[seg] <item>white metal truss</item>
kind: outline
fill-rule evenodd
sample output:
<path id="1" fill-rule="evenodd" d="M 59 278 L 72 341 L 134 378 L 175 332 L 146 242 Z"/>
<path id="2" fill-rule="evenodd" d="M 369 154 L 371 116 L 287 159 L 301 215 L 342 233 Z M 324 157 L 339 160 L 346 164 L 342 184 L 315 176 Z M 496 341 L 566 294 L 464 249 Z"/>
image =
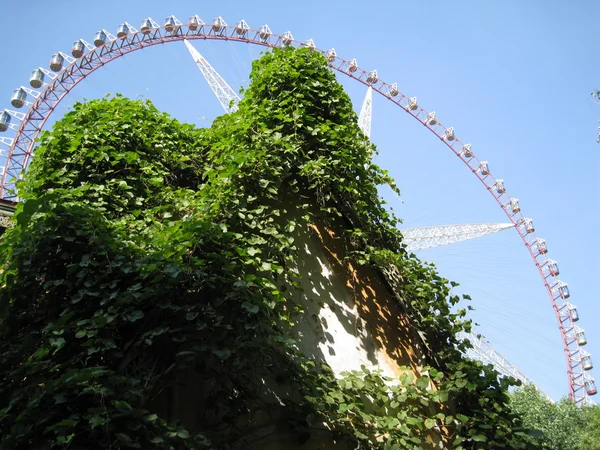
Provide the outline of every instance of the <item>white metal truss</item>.
<path id="1" fill-rule="evenodd" d="M 495 369 L 503 376 L 510 376 L 520 381 L 524 384 L 535 384 L 514 366 L 503 356 L 496 351 L 489 342 L 480 337 L 470 333 L 461 332 L 456 336 L 461 340 L 466 340 L 470 341 L 473 347 L 466 350 L 466 356 L 472 359 L 493 365 Z M 540 389 L 536 387 L 539 391 L 543 393 Z M 546 394 L 543 394 L 548 398 Z"/>
<path id="2" fill-rule="evenodd" d="M 239 96 L 233 90 L 218 73 L 198 51 L 185 39 L 184 40 L 185 44 L 201 72 L 226 113 L 237 111 L 237 104 L 240 100 Z"/>
<path id="3" fill-rule="evenodd" d="M 501 375 L 507 376 L 511 376 L 519 380 L 524 384 L 534 384 L 526 376 L 515 367 L 503 356 L 496 351 L 488 341 L 471 333 L 460 332 L 457 337 L 461 340 L 467 340 L 471 342 L 474 348 L 467 349 L 466 354 L 469 358 L 492 364 Z"/>
<path id="4" fill-rule="evenodd" d="M 415 251 L 459 242 L 480 237 L 486 235 L 514 227 L 515 225 L 511 223 L 480 223 L 478 224 L 465 224 L 434 226 L 428 227 L 407 229 L 401 230 L 403 235 L 407 251 Z"/>
<path id="5" fill-rule="evenodd" d="M 363 102 L 362 107 L 360 112 L 358 124 L 360 129 L 362 130 L 366 137 L 370 139 L 371 130 L 372 114 L 372 88 L 369 86 Z"/>

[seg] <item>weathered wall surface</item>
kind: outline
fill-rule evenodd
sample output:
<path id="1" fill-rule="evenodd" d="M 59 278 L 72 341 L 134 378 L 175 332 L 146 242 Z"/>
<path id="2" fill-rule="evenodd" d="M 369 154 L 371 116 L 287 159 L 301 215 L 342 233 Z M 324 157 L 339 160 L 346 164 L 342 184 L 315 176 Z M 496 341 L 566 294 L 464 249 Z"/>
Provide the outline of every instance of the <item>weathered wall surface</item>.
<path id="1" fill-rule="evenodd" d="M 336 231 L 321 224 L 314 224 L 307 228 L 298 230 L 295 237 L 299 249 L 297 269 L 302 278 L 300 282 L 304 292 L 298 295 L 297 301 L 304 307 L 304 313 L 299 316 L 293 332 L 298 342 L 299 349 L 304 353 L 329 364 L 337 375 L 350 370 L 359 370 L 362 364 L 371 370 L 378 369 L 388 376 L 394 377 L 400 374 L 399 366 L 410 366 L 415 374 L 420 373 L 420 368 L 424 366 L 422 342 L 418 335 L 412 330 L 406 314 L 402 309 L 379 273 L 367 267 L 357 266 L 344 260 L 347 242 L 341 235 L 341 226 Z"/>

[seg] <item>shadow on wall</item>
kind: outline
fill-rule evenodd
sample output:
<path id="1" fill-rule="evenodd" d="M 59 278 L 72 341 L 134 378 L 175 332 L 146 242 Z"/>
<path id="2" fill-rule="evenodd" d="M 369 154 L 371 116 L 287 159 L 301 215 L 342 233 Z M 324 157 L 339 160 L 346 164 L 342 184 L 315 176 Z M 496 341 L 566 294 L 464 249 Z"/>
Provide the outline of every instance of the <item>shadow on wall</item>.
<path id="1" fill-rule="evenodd" d="M 337 376 L 343 371 L 358 370 L 363 363 L 369 370 L 380 369 L 386 376 L 395 377 L 401 374 L 400 366 L 410 366 L 415 375 L 420 374 L 421 368 L 425 365 L 423 343 L 380 273 L 372 268 L 357 265 L 344 259 L 348 246 L 347 238 L 343 236 L 343 228 L 339 222 L 328 227 L 320 223 L 316 223 L 304 228 L 297 229 L 295 237 L 298 253 L 297 269 L 301 277 L 300 283 L 304 291 L 293 299 L 304 307 L 304 313 L 298 316 L 293 330 L 299 349 L 306 355 L 329 364 Z"/>

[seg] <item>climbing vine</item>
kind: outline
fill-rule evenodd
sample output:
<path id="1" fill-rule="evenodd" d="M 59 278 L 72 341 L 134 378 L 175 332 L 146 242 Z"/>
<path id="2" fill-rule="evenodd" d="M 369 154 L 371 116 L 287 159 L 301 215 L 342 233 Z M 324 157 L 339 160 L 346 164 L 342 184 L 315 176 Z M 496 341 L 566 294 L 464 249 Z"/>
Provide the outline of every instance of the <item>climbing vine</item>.
<path id="1" fill-rule="evenodd" d="M 271 51 L 254 63 L 249 86 L 237 112 L 217 118 L 211 128 L 200 130 L 159 113 L 149 101 L 134 101 L 118 96 L 79 104 L 42 137 L 26 179 L 18 186 L 21 198 L 14 227 L 6 233 L 0 248 L 4 267 L 0 280 L 0 449 L 105 448 L 247 448 L 247 430 L 262 417 L 285 423 L 300 443 L 323 430 L 350 448 L 427 449 L 438 439 L 454 449 L 537 448 L 536 442 L 521 426 L 520 418 L 507 408 L 509 380 L 500 380 L 491 368 L 463 358 L 455 333 L 471 328 L 464 309 L 456 309 L 460 299 L 451 293 L 452 284 L 404 250 L 397 220 L 378 196 L 377 186 L 386 184 L 399 191 L 390 176 L 370 160 L 375 148 L 363 137 L 350 101 L 319 53 L 306 49 Z M 407 373 L 394 380 L 364 368 L 337 378 L 323 362 L 301 354 L 290 330 L 303 307 L 293 299 L 301 280 L 295 265 L 298 254 L 295 231 L 311 224 L 342 224 L 347 261 L 392 274 L 396 299 L 427 346 L 428 365 L 418 377 Z"/>

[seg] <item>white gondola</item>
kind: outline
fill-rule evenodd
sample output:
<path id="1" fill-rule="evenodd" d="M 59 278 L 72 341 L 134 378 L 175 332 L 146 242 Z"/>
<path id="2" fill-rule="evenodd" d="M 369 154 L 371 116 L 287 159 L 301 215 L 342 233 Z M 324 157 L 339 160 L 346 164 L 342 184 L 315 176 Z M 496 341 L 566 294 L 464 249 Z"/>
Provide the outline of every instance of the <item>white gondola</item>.
<path id="1" fill-rule="evenodd" d="M 570 316 L 572 321 L 575 322 L 579 321 L 579 314 L 577 308 L 573 305 L 569 304 L 568 307 L 569 314 Z"/>
<path id="2" fill-rule="evenodd" d="M 391 97 L 394 97 L 398 95 L 399 93 L 398 87 L 396 82 L 394 82 L 389 88 L 388 92 Z"/>
<path id="3" fill-rule="evenodd" d="M 586 338 L 584 330 L 580 328 L 576 328 L 576 339 L 579 346 L 583 346 L 587 344 L 587 338 Z"/>
<path id="4" fill-rule="evenodd" d="M 271 35 L 272 33 L 268 25 L 265 24 L 259 28 L 259 36 L 262 42 L 266 42 Z"/>
<path id="5" fill-rule="evenodd" d="M 366 82 L 369 84 L 373 84 L 377 82 L 378 80 L 378 75 L 376 70 L 372 70 L 368 75 L 366 79 Z"/>
<path id="6" fill-rule="evenodd" d="M 503 194 L 506 192 L 505 187 L 504 180 L 502 179 L 497 179 L 494 186 L 497 193 L 499 194 Z"/>
<path id="7" fill-rule="evenodd" d="M 176 26 L 176 22 L 174 16 L 171 15 L 165 19 L 165 22 L 164 27 L 167 32 L 171 33 L 175 30 Z"/>
<path id="8" fill-rule="evenodd" d="M 73 43 L 71 51 L 72 56 L 76 58 L 81 58 L 83 55 L 85 51 L 85 45 L 82 40 L 78 40 Z"/>
<path id="9" fill-rule="evenodd" d="M 548 250 L 547 249 L 547 245 L 545 240 L 540 238 L 538 238 L 535 245 L 539 254 L 546 254 Z"/>
<path id="10" fill-rule="evenodd" d="M 290 31 L 286 31 L 282 36 L 282 43 L 286 46 L 287 46 L 291 45 L 294 39 Z"/>
<path id="11" fill-rule="evenodd" d="M 561 281 L 558 281 L 557 291 L 561 298 L 566 299 L 570 297 L 570 293 L 567 284 Z"/>
<path id="12" fill-rule="evenodd" d="M 489 170 L 489 166 L 487 161 L 481 161 L 478 169 L 481 174 L 481 175 L 485 176 L 489 175 L 490 171 Z"/>
<path id="13" fill-rule="evenodd" d="M 42 87 L 44 80 L 45 76 L 42 70 L 38 68 L 33 71 L 29 81 L 30 86 L 37 89 L 38 88 Z"/>
<path id="14" fill-rule="evenodd" d="M 189 22 L 189 28 L 191 31 L 195 31 L 200 27 L 205 24 L 201 18 L 197 15 L 194 15 L 190 17 Z"/>
<path id="15" fill-rule="evenodd" d="M 149 34 L 153 27 L 153 25 L 152 20 L 148 17 L 142 21 L 140 28 L 140 31 L 145 34 Z"/>
<path id="16" fill-rule="evenodd" d="M 436 117 L 436 113 L 433 111 L 429 113 L 428 114 L 428 118 L 426 122 L 428 126 L 433 126 L 438 124 L 438 121 Z"/>
<path id="17" fill-rule="evenodd" d="M 304 44 L 305 46 L 311 48 L 311 49 L 315 49 L 315 47 L 316 47 L 313 39 L 308 39 Z"/>
<path id="18" fill-rule="evenodd" d="M 332 62 L 335 61 L 336 57 L 337 57 L 336 52 L 334 48 L 330 48 L 332 49 L 327 50 L 326 55 L 328 62 Z"/>
<path id="19" fill-rule="evenodd" d="M 594 379 L 590 379 L 585 381 L 585 387 L 587 395 L 592 396 L 597 394 L 597 390 L 595 384 Z"/>
<path id="20" fill-rule="evenodd" d="M 527 233 L 533 233 L 535 230 L 534 223 L 533 225 L 533 220 L 529 218 L 525 218 L 523 221 L 523 225 Z"/>
<path id="21" fill-rule="evenodd" d="M 418 107 L 417 97 L 413 97 L 408 100 L 408 109 L 413 111 L 419 108 Z"/>
<path id="22" fill-rule="evenodd" d="M 354 73 L 357 69 L 358 67 L 357 60 L 354 58 L 348 62 L 348 70 L 350 73 Z"/>
<path id="23" fill-rule="evenodd" d="M 64 61 L 64 57 L 59 53 L 57 53 L 52 56 L 50 64 L 50 69 L 55 72 L 61 72 Z"/>
<path id="24" fill-rule="evenodd" d="M 8 130 L 11 121 L 11 117 L 9 113 L 3 110 L 1 114 L 0 112 L 0 132 L 4 132 Z"/>
<path id="25" fill-rule="evenodd" d="M 95 34 L 93 42 L 96 47 L 100 47 L 106 43 L 107 37 L 106 33 L 102 30 L 100 30 Z"/>
<path id="26" fill-rule="evenodd" d="M 130 32 L 131 32 L 130 27 L 125 23 L 121 24 L 120 24 L 117 30 L 117 37 L 121 39 L 125 39 Z"/>
<path id="27" fill-rule="evenodd" d="M 453 141 L 455 138 L 454 130 L 453 127 L 449 127 L 445 132 L 445 139 L 448 141 Z"/>
<path id="28" fill-rule="evenodd" d="M 511 210 L 513 213 L 517 213 L 521 211 L 521 210 L 518 198 L 511 198 L 509 203 Z"/>
<path id="29" fill-rule="evenodd" d="M 553 260 L 549 259 L 547 262 L 547 270 L 550 275 L 554 276 L 558 276 L 560 273 L 557 262 Z"/>
<path id="30" fill-rule="evenodd" d="M 213 18 L 212 26 L 212 30 L 216 33 L 218 33 L 224 30 L 225 26 L 227 26 L 226 22 L 224 20 L 221 16 L 219 16 L 214 19 Z"/>
<path id="31" fill-rule="evenodd" d="M 27 95 L 26 91 L 22 88 L 16 88 L 11 97 L 11 105 L 16 108 L 21 108 L 24 106 Z"/>
<path id="32" fill-rule="evenodd" d="M 582 356 L 581 360 L 582 366 L 583 369 L 587 371 L 593 369 L 593 364 L 591 358 L 592 357 L 588 354 L 585 354 L 585 356 Z"/>
<path id="33" fill-rule="evenodd" d="M 250 28 L 246 22 L 244 21 L 246 20 L 241 20 L 237 22 L 235 29 L 236 33 L 241 37 L 245 36 L 247 32 Z"/>
<path id="34" fill-rule="evenodd" d="M 469 158 L 473 157 L 473 153 L 472 151 L 471 144 L 464 144 L 463 147 L 462 152 L 464 157 Z"/>

